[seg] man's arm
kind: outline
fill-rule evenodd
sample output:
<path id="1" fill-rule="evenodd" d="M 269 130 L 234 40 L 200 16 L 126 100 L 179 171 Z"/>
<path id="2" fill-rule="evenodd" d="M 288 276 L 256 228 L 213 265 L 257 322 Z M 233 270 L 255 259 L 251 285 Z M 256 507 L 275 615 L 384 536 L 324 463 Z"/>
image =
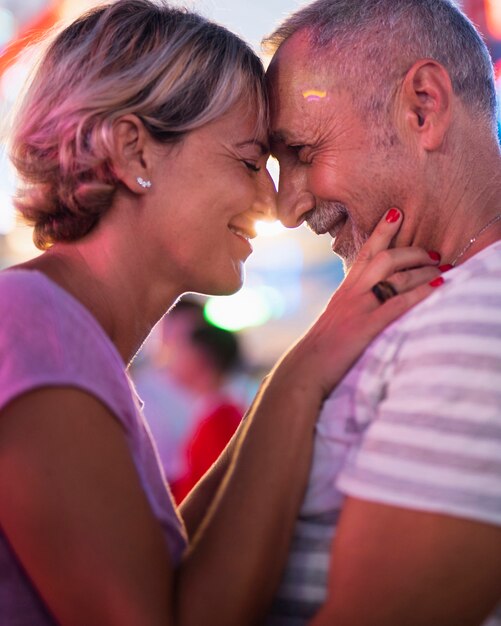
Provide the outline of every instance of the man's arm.
<path id="1" fill-rule="evenodd" d="M 375 397 L 371 422 L 363 431 L 358 449 L 352 451 L 336 483 L 347 497 L 333 546 L 328 600 L 312 625 L 361 626 L 479 626 L 501 598 L 501 473 L 500 388 L 501 320 L 499 312 L 499 280 L 497 272 L 487 273 L 484 264 L 470 264 L 470 270 L 452 277 L 436 300 L 424 304 L 417 315 L 409 315 L 400 327 L 401 342 L 388 357 L 392 365 L 382 374 L 382 367 L 366 368 L 365 389 Z M 495 255 L 491 256 L 493 267 L 498 267 Z"/>
<path id="2" fill-rule="evenodd" d="M 312 622 L 312 626 L 479 626 L 501 598 L 501 527 L 454 517 L 389 506 L 349 497 L 345 504 L 332 549 L 328 600 Z"/>

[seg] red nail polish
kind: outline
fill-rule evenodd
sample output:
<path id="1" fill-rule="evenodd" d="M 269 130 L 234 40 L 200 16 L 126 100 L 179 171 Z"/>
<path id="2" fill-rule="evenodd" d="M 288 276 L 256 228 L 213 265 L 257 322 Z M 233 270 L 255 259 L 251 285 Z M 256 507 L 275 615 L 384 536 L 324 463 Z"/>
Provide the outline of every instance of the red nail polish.
<path id="1" fill-rule="evenodd" d="M 400 217 L 400 211 L 397 209 L 393 208 L 387 213 L 386 217 L 386 221 L 389 223 L 393 223 L 397 221 Z"/>
<path id="2" fill-rule="evenodd" d="M 441 257 L 441 255 L 437 252 L 433 251 L 429 251 L 428 253 L 430 258 L 435 261 L 440 261 Z"/>
<path id="3" fill-rule="evenodd" d="M 445 281 L 443 277 L 439 276 L 430 282 L 429 285 L 433 287 L 437 287 L 443 285 Z"/>
<path id="4" fill-rule="evenodd" d="M 438 267 L 438 269 L 442 272 L 446 272 L 452 269 L 453 269 L 454 266 L 450 264 L 445 264 Z"/>

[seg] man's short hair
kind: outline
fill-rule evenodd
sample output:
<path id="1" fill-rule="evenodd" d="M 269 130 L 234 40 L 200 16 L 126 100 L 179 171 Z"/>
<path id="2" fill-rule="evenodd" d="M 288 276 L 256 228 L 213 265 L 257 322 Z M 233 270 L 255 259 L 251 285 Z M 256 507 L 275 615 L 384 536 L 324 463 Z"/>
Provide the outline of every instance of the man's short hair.
<path id="1" fill-rule="evenodd" d="M 301 30 L 308 34 L 313 60 L 323 63 L 326 58 L 334 58 L 337 75 L 355 95 L 354 104 L 361 111 L 372 115 L 381 122 L 389 111 L 398 85 L 412 65 L 421 58 L 431 58 L 442 64 L 450 76 L 454 92 L 476 118 L 483 119 L 495 129 L 497 116 L 496 94 L 492 61 L 486 46 L 472 23 L 451 0 L 317 0 L 288 17 L 264 42 L 265 49 L 273 53 L 290 37 Z"/>

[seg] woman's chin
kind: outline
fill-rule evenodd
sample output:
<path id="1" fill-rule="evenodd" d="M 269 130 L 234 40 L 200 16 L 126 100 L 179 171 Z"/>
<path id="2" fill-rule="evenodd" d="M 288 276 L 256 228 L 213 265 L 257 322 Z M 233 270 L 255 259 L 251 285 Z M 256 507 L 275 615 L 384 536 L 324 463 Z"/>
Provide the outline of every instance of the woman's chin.
<path id="1" fill-rule="evenodd" d="M 235 281 L 231 284 L 227 284 L 219 288 L 217 292 L 212 295 L 220 296 L 228 296 L 233 295 L 241 289 L 243 285 L 243 277 L 240 281 Z"/>
<path id="2" fill-rule="evenodd" d="M 245 267 L 244 262 L 240 261 L 236 263 L 232 264 L 231 270 L 223 277 L 221 274 L 220 291 L 219 295 L 233 295 L 241 289 L 244 283 L 245 275 Z"/>
<path id="3" fill-rule="evenodd" d="M 197 292 L 212 296 L 228 296 L 233 295 L 241 289 L 244 283 L 244 273 L 242 272 L 228 276 L 222 277 L 224 276 L 215 277 L 215 279 L 209 283 L 205 284 L 202 289 L 197 290 Z"/>

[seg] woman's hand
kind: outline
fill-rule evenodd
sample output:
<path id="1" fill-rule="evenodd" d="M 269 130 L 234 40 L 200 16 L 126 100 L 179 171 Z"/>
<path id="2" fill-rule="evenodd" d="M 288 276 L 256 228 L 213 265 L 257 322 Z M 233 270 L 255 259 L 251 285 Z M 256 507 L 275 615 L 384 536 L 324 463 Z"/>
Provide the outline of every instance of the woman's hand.
<path id="1" fill-rule="evenodd" d="M 390 243 L 400 228 L 402 221 L 402 212 L 392 208 L 383 218 L 362 248 L 344 280 L 331 298 L 325 309 L 306 333 L 284 357 L 274 372 L 274 377 L 286 377 L 290 384 L 304 376 L 309 385 L 315 385 L 322 399 L 328 395 L 371 341 L 389 324 L 426 297 L 443 282 L 438 266 L 440 256 L 417 247 L 389 248 Z M 373 287 L 381 281 L 387 281 L 386 290 L 396 294 L 383 302 L 374 294 Z"/>

